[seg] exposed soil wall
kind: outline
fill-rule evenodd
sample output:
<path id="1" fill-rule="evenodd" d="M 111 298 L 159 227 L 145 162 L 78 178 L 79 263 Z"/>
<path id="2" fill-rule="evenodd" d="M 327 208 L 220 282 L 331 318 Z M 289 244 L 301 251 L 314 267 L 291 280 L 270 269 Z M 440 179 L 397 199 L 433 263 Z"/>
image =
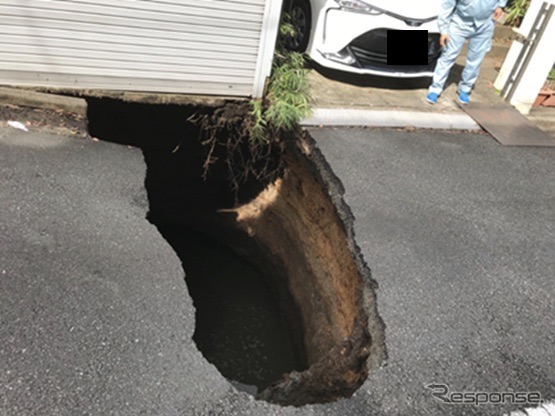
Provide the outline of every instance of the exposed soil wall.
<path id="1" fill-rule="evenodd" d="M 271 184 L 252 202 L 236 209 L 238 226 L 244 230 L 269 253 L 268 261 L 280 264 L 289 290 L 298 306 L 303 325 L 303 336 L 309 367 L 305 372 L 290 374 L 260 394 L 262 399 L 285 404 L 299 404 L 330 401 L 350 395 L 366 380 L 368 368 L 382 361 L 385 356 L 383 326 L 377 314 L 373 290 L 375 286 L 352 238 L 352 218 L 341 199 L 340 190 L 310 137 L 304 135 L 296 137 L 288 144 L 284 157 L 286 168 L 283 177 Z M 324 170 L 330 180 L 325 180 Z M 333 199 L 340 203 L 334 205 Z"/>

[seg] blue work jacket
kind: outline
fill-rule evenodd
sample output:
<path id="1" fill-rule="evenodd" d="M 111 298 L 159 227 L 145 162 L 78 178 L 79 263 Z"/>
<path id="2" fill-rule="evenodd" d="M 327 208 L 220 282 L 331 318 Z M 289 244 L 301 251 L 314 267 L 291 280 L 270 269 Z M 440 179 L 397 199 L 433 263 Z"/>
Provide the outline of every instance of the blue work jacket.
<path id="1" fill-rule="evenodd" d="M 440 33 L 444 34 L 448 32 L 448 28 L 452 18 L 455 14 L 463 20 L 472 24 L 476 27 L 479 27 L 491 19 L 496 8 L 500 7 L 503 8 L 507 5 L 507 0 L 442 0 L 442 9 L 438 18 L 438 22 Z"/>

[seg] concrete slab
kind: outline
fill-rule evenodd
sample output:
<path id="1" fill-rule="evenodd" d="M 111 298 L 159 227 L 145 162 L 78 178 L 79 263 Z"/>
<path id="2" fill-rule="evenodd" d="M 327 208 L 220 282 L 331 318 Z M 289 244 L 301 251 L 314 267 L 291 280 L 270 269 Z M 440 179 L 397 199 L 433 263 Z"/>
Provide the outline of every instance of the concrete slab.
<path id="1" fill-rule="evenodd" d="M 0 87 L 0 104 L 4 104 L 27 107 L 38 108 L 53 110 L 59 110 L 77 114 L 82 116 L 86 116 L 87 106 L 86 101 L 82 98 L 72 97 L 54 94 L 40 92 L 28 89 L 5 87 Z"/>
<path id="2" fill-rule="evenodd" d="M 535 107 L 537 108 L 532 108 L 530 112 L 527 117 L 531 122 L 543 130 L 555 137 L 555 123 L 553 120 L 555 115 L 554 108 L 540 107 Z"/>
<path id="3" fill-rule="evenodd" d="M 308 126 L 356 126 L 379 127 L 408 127 L 434 129 L 481 130 L 480 126 L 465 114 L 453 114 L 430 113 L 411 111 L 381 110 L 341 109 L 334 109 L 315 109 L 311 118 L 304 120 L 301 125 Z"/>
<path id="4" fill-rule="evenodd" d="M 555 402 L 551 402 L 549 403 L 545 403 L 541 406 L 548 412 L 549 416 L 555 416 Z"/>
<path id="5" fill-rule="evenodd" d="M 540 408 L 531 408 L 526 410 L 526 412 L 527 416 L 550 416 L 549 412 L 542 407 L 538 407 Z"/>

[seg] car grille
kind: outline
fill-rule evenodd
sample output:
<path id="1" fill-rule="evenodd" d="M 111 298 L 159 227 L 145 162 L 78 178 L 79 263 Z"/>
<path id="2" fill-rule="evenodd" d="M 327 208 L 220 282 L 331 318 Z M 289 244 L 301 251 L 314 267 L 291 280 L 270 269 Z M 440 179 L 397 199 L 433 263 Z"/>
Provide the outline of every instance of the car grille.
<path id="1" fill-rule="evenodd" d="M 437 60 L 441 52 L 439 44 L 439 34 L 428 34 L 428 65 L 401 65 L 387 66 L 387 29 L 377 29 L 365 33 L 352 41 L 347 47 L 361 68 L 368 69 L 378 69 L 394 72 L 412 72 L 433 71 Z"/>

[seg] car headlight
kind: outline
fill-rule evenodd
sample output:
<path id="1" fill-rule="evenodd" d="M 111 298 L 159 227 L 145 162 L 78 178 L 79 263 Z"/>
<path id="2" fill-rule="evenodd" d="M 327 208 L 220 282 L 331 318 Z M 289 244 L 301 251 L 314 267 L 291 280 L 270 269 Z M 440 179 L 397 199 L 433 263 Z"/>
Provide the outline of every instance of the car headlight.
<path id="1" fill-rule="evenodd" d="M 355 12 L 372 14 L 375 15 L 379 15 L 384 13 L 384 11 L 371 5 L 361 0 L 335 0 L 340 6 L 343 9 Z"/>

